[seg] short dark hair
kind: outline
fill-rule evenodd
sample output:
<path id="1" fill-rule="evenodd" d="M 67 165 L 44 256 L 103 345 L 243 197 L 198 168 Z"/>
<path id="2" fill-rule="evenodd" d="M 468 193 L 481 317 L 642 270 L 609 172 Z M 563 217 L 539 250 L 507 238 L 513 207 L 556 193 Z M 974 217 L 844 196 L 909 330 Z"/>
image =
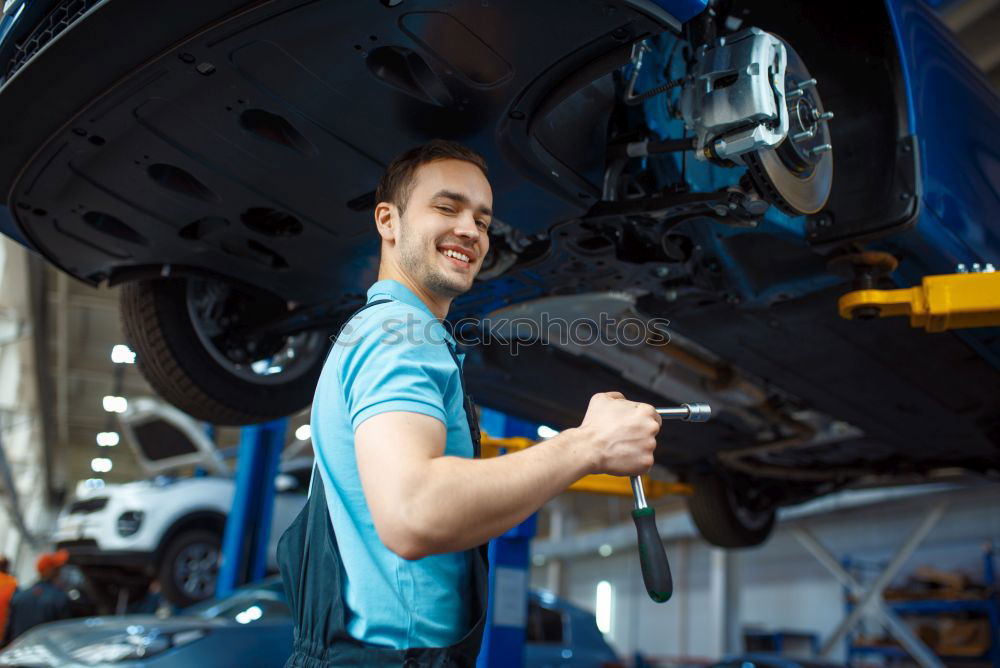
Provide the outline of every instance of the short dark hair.
<path id="1" fill-rule="evenodd" d="M 375 192 L 375 204 L 386 202 L 393 204 L 399 209 L 400 213 L 404 211 L 414 187 L 416 170 L 420 166 L 437 160 L 452 159 L 465 161 L 475 165 L 488 177 L 488 168 L 485 160 L 481 154 L 461 144 L 448 140 L 436 139 L 422 145 L 409 149 L 394 158 L 381 178 Z"/>
<path id="2" fill-rule="evenodd" d="M 0 555 L 0 572 L 9 573 L 10 569 L 9 559 L 6 556 Z"/>

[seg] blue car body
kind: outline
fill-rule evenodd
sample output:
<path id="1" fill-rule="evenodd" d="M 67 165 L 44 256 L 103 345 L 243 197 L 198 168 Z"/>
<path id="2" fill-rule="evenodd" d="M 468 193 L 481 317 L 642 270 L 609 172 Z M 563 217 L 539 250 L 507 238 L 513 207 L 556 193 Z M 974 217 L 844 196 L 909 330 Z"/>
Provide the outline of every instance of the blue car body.
<path id="1" fill-rule="evenodd" d="M 989 82 L 961 50 L 929 5 L 919 0 L 885 0 L 885 6 L 892 23 L 894 40 L 901 59 L 906 108 L 905 113 L 909 131 L 919 139 L 921 205 L 916 229 L 919 233 L 898 242 L 923 260 L 923 273 L 948 273 L 959 263 L 988 262 L 1000 258 L 1000 226 L 994 223 L 1000 206 L 1000 167 L 997 162 L 1000 151 L 1000 137 L 992 130 L 1000 116 L 1000 100 Z M 7 57 L 17 36 L 15 26 L 30 24 L 61 3 L 53 0 L 20 0 L 14 3 L 0 22 L 0 46 Z M 705 10 L 707 2 L 700 0 L 659 0 L 655 3 L 683 22 Z M 33 247 L 13 220 L 9 207 L 0 205 L 0 232 L 26 246 Z M 652 127 L 669 127 L 658 110 L 652 108 L 649 115 Z M 805 238 L 804 224 L 772 223 L 798 229 L 799 237 Z M 922 275 L 918 267 L 900 282 L 917 281 Z M 714 177 L 708 174 L 700 179 L 702 186 L 709 187 Z M 89 9 L 102 3 L 94 1 L 86 3 Z M 747 289 L 747 298 L 761 298 Z"/>
<path id="2" fill-rule="evenodd" d="M 610 647 L 597 626 L 594 614 L 543 591 L 530 591 L 529 598 L 527 641 L 525 648 L 525 665 L 534 668 L 554 668 L 564 666 L 578 666 L 582 668 L 611 668 L 622 665 L 614 650 Z"/>
<path id="3" fill-rule="evenodd" d="M 227 598 L 202 602 L 173 617 L 162 619 L 149 615 L 133 615 L 79 619 L 44 624 L 25 633 L 0 654 L 0 665 L 81 667 L 99 665 L 163 668 L 179 668 L 191 666 L 236 667 L 281 666 L 291 654 L 293 641 L 293 624 L 280 579 L 273 577 L 237 590 Z M 597 629 L 594 615 L 546 593 L 531 592 L 528 599 L 529 613 L 524 665 L 530 668 L 547 668 L 555 666 L 580 666 L 584 668 L 607 668 L 621 664 Z"/>
<path id="4" fill-rule="evenodd" d="M 71 666 L 76 667 L 100 665 L 143 666 L 280 666 L 289 657 L 292 645 L 292 626 L 280 579 L 271 579 L 239 589 L 226 599 L 203 602 L 174 617 L 163 619 L 150 615 L 132 615 L 84 618 L 49 623 L 33 628 L 18 638 L 0 654 L 0 665 L 33 666 Z"/>

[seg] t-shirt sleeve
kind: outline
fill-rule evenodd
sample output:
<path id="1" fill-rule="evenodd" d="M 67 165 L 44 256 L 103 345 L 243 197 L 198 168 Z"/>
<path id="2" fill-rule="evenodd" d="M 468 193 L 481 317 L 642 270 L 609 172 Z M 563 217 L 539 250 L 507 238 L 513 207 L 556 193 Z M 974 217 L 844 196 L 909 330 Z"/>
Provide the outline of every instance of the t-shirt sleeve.
<path id="1" fill-rule="evenodd" d="M 372 416 L 387 412 L 400 411 L 419 413 L 433 417 L 447 425 L 447 419 L 444 401 L 449 383 L 457 372 L 457 368 L 443 340 L 406 336 L 392 328 L 392 321 L 377 316 L 362 322 L 347 344 L 340 342 L 341 352 L 339 367 L 340 380 L 353 429 Z"/>

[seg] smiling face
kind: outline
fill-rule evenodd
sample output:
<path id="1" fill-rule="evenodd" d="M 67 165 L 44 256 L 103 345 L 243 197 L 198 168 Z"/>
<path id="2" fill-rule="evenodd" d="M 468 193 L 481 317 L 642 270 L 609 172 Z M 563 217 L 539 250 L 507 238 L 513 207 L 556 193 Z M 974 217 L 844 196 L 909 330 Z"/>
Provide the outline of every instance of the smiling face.
<path id="1" fill-rule="evenodd" d="M 445 311 L 451 300 L 469 290 L 489 248 L 488 228 L 492 218 L 492 190 L 486 177 L 477 165 L 458 159 L 441 159 L 421 165 L 416 171 L 412 188 L 401 214 L 396 206 L 382 202 L 376 208 L 376 221 L 383 240 L 381 277 L 401 280 L 419 295 L 445 304 Z"/>

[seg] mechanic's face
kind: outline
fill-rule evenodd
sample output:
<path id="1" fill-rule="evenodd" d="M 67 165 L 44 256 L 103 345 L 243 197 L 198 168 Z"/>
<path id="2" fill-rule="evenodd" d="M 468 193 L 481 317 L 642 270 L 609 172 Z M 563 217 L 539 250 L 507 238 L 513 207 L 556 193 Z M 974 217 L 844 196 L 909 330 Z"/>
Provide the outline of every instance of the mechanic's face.
<path id="1" fill-rule="evenodd" d="M 447 159 L 425 164 L 417 169 L 413 190 L 400 217 L 395 239 L 395 253 L 400 269 L 422 289 L 449 300 L 470 290 L 489 247 L 488 229 L 492 214 L 492 190 L 484 174 L 477 166 L 461 160 Z"/>

